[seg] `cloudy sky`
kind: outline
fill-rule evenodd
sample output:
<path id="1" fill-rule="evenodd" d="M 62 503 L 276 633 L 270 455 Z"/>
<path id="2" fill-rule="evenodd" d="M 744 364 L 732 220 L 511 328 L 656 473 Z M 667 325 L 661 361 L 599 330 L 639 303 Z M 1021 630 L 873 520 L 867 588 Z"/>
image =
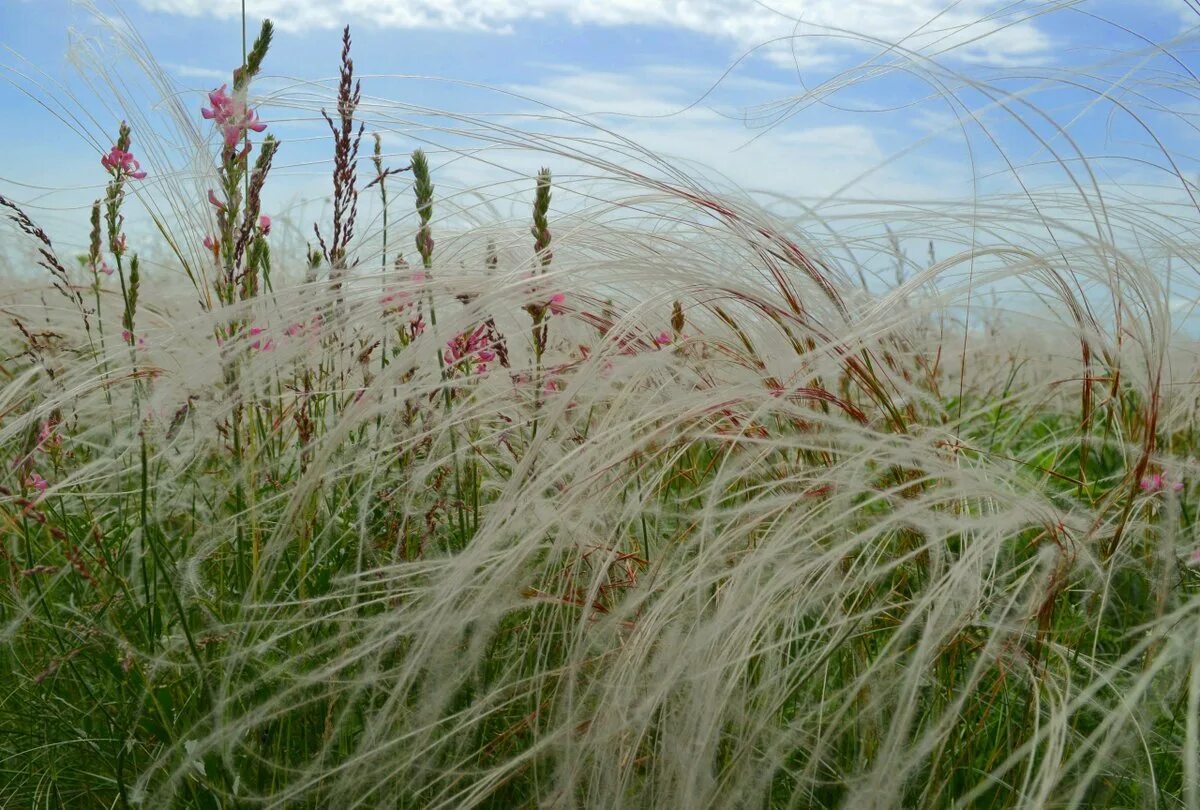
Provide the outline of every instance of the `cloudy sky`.
<path id="1" fill-rule="evenodd" d="M 1200 20 L 1196 0 L 499 0 L 245 0 L 249 18 L 273 17 L 280 30 L 257 91 L 268 97 L 262 115 L 290 145 L 280 159 L 302 192 L 317 196 L 328 179 L 312 87 L 336 75 L 341 25 L 353 28 L 355 61 L 368 96 L 424 107 L 513 116 L 559 110 L 581 115 L 703 174 L 748 189 L 821 200 L 837 197 L 915 198 L 965 195 L 1010 181 L 1013 166 L 1029 184 L 1065 182 L 1050 154 L 1079 149 L 1093 158 L 1104 183 L 1162 183 L 1167 166 L 1142 124 L 1178 154 L 1178 169 L 1193 175 L 1195 93 L 1186 87 L 1200 63 L 1189 32 Z M 129 96 L 88 87 L 77 78 L 78 43 L 93 37 L 102 49 L 108 36 L 96 22 L 95 11 L 66 0 L 0 0 L 0 192 L 21 199 L 51 220 L 69 216 L 101 187 L 97 147 L 130 105 L 151 116 L 164 106 L 128 63 L 114 56 L 114 75 L 129 78 Z M 136 31 L 197 119 L 204 91 L 220 83 L 241 60 L 241 0 L 98 0 L 99 11 Z M 402 155 L 423 139 L 454 146 L 414 127 L 412 116 L 386 107 L 388 149 Z M 480 172 L 527 172 L 540 159 L 510 156 L 471 169 Z M 70 91 L 68 108 L 87 113 L 76 127 L 66 125 L 42 105 Z M 455 165 L 445 175 L 469 184 L 465 166 Z M 536 118 L 509 118 L 504 121 L 558 129 Z M 999 91 L 1018 94 L 1019 100 L 996 106 Z"/>

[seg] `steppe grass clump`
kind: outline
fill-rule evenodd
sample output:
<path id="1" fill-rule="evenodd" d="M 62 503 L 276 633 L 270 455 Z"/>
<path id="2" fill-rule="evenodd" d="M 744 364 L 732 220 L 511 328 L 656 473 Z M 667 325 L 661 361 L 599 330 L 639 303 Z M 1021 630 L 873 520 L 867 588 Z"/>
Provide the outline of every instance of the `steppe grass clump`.
<path id="1" fill-rule="evenodd" d="M 613 196 L 594 208 L 556 208 L 575 182 L 545 169 L 529 179 L 533 213 L 524 221 L 464 230 L 442 224 L 465 204 L 438 191 L 438 159 L 419 148 L 397 163 L 374 138 L 373 175 L 360 187 L 358 147 L 378 105 L 363 103 L 346 29 L 332 112 L 321 111 L 333 140 L 332 212 L 291 255 L 276 246 L 280 225 L 262 203 L 275 161 L 289 149 L 257 111 L 251 91 L 270 49 L 268 22 L 229 81 L 178 123 L 196 134 L 200 176 L 134 156 L 152 134 L 118 126 L 99 170 L 109 175 L 93 210 L 87 253 L 66 258 L 16 201 L 0 198 L 22 243 L 50 275 L 25 275 L 4 297 L 4 386 L 0 387 L 0 805 L 55 806 L 581 807 L 1200 806 L 1200 576 L 1195 569 L 1196 368 L 1188 343 L 1171 335 L 1161 256 L 1194 254 L 1194 245 L 1144 229 L 1138 254 L 1078 228 L 1072 217 L 1012 204 L 997 207 L 995 232 L 1022 215 L 1042 229 L 985 247 L 964 236 L 961 250 L 869 293 L 854 284 L 855 269 L 815 236 L 783 223 L 746 197 L 710 191 L 678 174 L 635 171 L 562 142 L 493 125 L 477 136 L 491 143 L 541 149 L 546 160 L 577 161 Z M 1057 317 L 980 315 L 982 289 L 1009 280 L 1035 288 Z M 953 245 L 960 234 L 988 229 L 987 206 L 931 208 L 908 230 Z M 129 245 L 124 216 L 139 199 L 152 217 L 170 257 L 150 271 Z M 1107 223 L 1140 223 L 1141 211 L 1115 206 Z"/>

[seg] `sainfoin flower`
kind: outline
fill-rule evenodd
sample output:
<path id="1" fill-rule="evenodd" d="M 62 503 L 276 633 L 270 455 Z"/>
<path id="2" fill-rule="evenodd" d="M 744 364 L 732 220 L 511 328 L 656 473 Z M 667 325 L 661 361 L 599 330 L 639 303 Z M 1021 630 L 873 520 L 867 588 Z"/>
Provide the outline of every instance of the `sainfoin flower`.
<path id="1" fill-rule="evenodd" d="M 260 132 L 266 129 L 266 124 L 258 120 L 256 112 L 248 108 L 245 100 L 236 94 L 232 96 L 226 92 L 226 84 L 208 93 L 212 108 L 201 108 L 202 118 L 212 121 L 222 129 L 224 145 L 232 149 L 248 130 Z"/>
<path id="2" fill-rule="evenodd" d="M 225 204 L 218 199 L 212 189 L 209 189 L 208 194 L 208 201 L 220 211 L 225 211 Z"/>
<path id="3" fill-rule="evenodd" d="M 102 261 L 98 271 L 108 276 L 112 276 L 115 271 L 112 267 L 107 264 L 107 262 Z"/>
<path id="4" fill-rule="evenodd" d="M 270 351 L 274 349 L 274 345 L 273 340 L 268 337 L 264 342 L 261 338 L 250 343 L 250 348 L 261 351 Z M 250 328 L 249 333 L 250 337 L 257 337 L 263 334 L 267 330 L 263 327 L 254 326 Z"/>
<path id="5" fill-rule="evenodd" d="M 133 345 L 134 337 L 132 333 L 127 329 L 123 329 L 121 333 L 122 340 L 127 344 Z M 145 338 L 140 336 L 137 340 L 137 348 L 145 348 Z"/>
<path id="6" fill-rule="evenodd" d="M 448 341 L 443 357 L 446 363 L 451 365 L 466 364 L 473 364 L 476 373 L 484 373 L 487 369 L 487 364 L 495 359 L 495 353 L 488 344 L 485 326 L 481 325 L 472 331 L 460 333 Z"/>
<path id="7" fill-rule="evenodd" d="M 1162 491 L 1169 488 L 1172 492 L 1181 492 L 1184 487 L 1183 482 L 1179 481 L 1172 482 L 1163 473 L 1156 473 L 1141 479 L 1140 486 L 1142 490 L 1148 492 L 1155 492 Z"/>
<path id="8" fill-rule="evenodd" d="M 259 221 L 259 228 L 264 236 L 269 235 L 271 228 L 271 218 L 266 214 L 260 216 Z"/>
<path id="9" fill-rule="evenodd" d="M 29 477 L 27 483 L 39 492 L 44 493 L 48 488 L 49 484 L 41 475 L 34 471 Z"/>
<path id="10" fill-rule="evenodd" d="M 140 164 L 129 151 L 122 150 L 114 145 L 108 154 L 101 158 L 101 165 L 116 178 L 127 177 L 131 179 L 140 180 L 146 178 L 146 172 L 140 169 Z"/>
<path id="11" fill-rule="evenodd" d="M 37 449 L 43 452 L 47 452 L 51 449 L 61 446 L 62 437 L 56 433 L 55 425 L 51 422 L 47 421 L 42 424 L 39 431 Z"/>

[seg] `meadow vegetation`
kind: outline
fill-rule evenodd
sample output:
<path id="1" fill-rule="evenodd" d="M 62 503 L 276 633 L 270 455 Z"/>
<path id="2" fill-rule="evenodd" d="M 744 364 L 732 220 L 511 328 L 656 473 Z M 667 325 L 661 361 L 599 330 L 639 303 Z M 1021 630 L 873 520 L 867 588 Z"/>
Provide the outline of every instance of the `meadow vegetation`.
<path id="1" fill-rule="evenodd" d="M 748 195 L 718 191 L 612 134 L 567 139 L 463 119 L 479 142 L 540 151 L 548 167 L 525 182 L 526 219 L 452 228 L 441 213 L 486 210 L 437 188 L 442 152 L 384 150 L 378 102 L 363 99 L 346 31 L 339 80 L 319 117 L 332 152 L 332 203 L 302 252 L 276 245 L 282 222 L 262 205 L 277 157 L 287 152 L 253 93 L 273 39 L 265 22 L 241 66 L 206 97 L 164 94 L 194 156 L 176 172 L 137 114 L 109 128 L 86 253 L 67 255 L 4 188 L 5 242 L 29 258 L 4 292 L 0 404 L 0 805 L 15 807 L 1128 807 L 1200 807 L 1200 570 L 1196 570 L 1197 362 L 1173 304 L 1197 260 L 1193 208 L 1165 226 L 1154 201 L 1111 200 L 1074 155 L 1061 158 L 1078 198 L 1030 188 L 1020 197 L 858 209 L 819 224 L 777 215 Z M 152 264 L 130 246 L 124 219 L 135 205 L 153 222 L 161 255 Z M 897 267 L 895 284 L 866 284 L 854 256 L 872 251 Z M 900 242 L 938 247 L 911 259 Z M 555 163 L 590 167 L 564 180 Z"/>

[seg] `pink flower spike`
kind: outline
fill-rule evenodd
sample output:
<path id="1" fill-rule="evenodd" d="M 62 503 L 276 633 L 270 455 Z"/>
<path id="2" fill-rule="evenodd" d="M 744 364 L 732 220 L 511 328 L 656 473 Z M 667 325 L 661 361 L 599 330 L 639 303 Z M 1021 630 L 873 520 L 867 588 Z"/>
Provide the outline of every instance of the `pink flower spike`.
<path id="1" fill-rule="evenodd" d="M 263 235 L 269 235 L 271 228 L 271 218 L 265 214 L 259 217 L 259 227 Z"/>
<path id="2" fill-rule="evenodd" d="M 101 162 L 103 167 L 117 178 L 123 176 L 139 180 L 145 178 L 146 172 L 140 170 L 140 164 L 129 151 L 120 150 L 117 146 L 113 146 L 108 154 L 102 157 Z"/>
<path id="3" fill-rule="evenodd" d="M 213 190 L 208 190 L 208 201 L 220 211 L 225 211 L 225 204 L 218 200 Z"/>

